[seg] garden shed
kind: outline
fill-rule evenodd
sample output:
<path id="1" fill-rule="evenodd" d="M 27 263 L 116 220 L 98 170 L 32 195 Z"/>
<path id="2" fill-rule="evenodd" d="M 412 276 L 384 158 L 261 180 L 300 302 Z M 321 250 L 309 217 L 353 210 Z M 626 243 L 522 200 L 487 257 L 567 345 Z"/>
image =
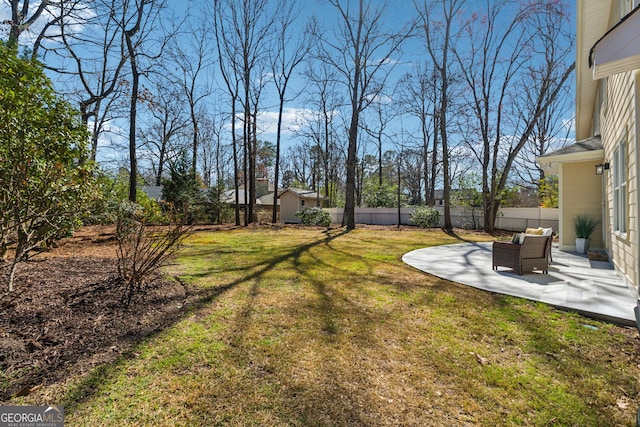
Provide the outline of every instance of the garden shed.
<path id="1" fill-rule="evenodd" d="M 326 197 L 314 191 L 294 188 L 287 188 L 278 195 L 278 199 L 280 200 L 280 221 L 284 223 L 299 223 L 300 221 L 295 214 L 299 211 L 305 208 L 321 207 Z"/>

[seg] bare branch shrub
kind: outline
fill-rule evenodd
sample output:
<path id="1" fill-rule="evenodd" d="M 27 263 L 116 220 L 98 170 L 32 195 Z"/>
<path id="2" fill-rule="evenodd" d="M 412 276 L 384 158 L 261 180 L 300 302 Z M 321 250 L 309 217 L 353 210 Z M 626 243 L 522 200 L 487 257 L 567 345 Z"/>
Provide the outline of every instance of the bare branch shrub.
<path id="1" fill-rule="evenodd" d="M 143 211 L 139 205 L 129 202 L 123 202 L 119 210 L 116 229 L 118 268 L 118 276 L 124 287 L 122 302 L 125 306 L 129 305 L 136 296 L 144 293 L 146 284 L 153 273 L 163 266 L 180 248 L 183 241 L 191 232 L 191 228 L 184 225 L 184 221 L 178 216 L 169 214 L 170 222 L 168 226 L 150 226 L 146 224 Z"/>

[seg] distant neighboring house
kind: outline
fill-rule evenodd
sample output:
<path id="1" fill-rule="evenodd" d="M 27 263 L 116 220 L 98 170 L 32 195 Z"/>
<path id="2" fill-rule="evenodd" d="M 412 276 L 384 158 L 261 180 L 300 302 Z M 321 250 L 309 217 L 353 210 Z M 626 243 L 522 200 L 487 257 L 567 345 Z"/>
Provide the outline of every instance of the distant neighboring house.
<path id="1" fill-rule="evenodd" d="M 640 283 L 639 228 L 638 192 L 640 187 L 638 139 L 640 135 L 640 6 L 640 0 L 577 0 L 576 87 L 576 144 L 538 158 L 538 163 L 548 171 L 559 175 L 560 222 L 559 227 L 560 250 L 575 250 L 573 220 L 577 214 L 588 214 L 600 220 L 601 225 L 592 236 L 592 247 L 600 247 L 607 252 L 617 271 L 637 290 Z"/>
<path id="2" fill-rule="evenodd" d="M 235 192 L 234 188 L 223 192 L 221 196 L 221 202 L 226 204 L 235 205 L 236 201 Z M 245 205 L 245 194 L 244 187 L 240 187 L 238 191 L 238 205 Z"/>
<path id="3" fill-rule="evenodd" d="M 326 197 L 320 195 L 316 192 L 309 190 L 291 188 L 287 188 L 278 195 L 278 199 L 280 200 L 280 221 L 286 223 L 299 223 L 300 221 L 295 215 L 295 213 L 305 208 L 321 207 Z"/>
<path id="4" fill-rule="evenodd" d="M 163 190 L 163 186 L 142 186 L 142 191 L 146 194 L 149 199 L 154 200 L 158 202 L 163 200 L 163 196 L 162 192 Z M 206 200 L 208 197 L 208 188 L 200 188 L 201 196 Z"/>
<path id="5" fill-rule="evenodd" d="M 274 203 L 275 194 L 276 193 L 272 192 L 262 196 L 257 199 L 257 204 L 265 208 L 272 208 Z M 280 200 L 276 199 L 276 203 L 279 205 L 280 204 Z"/>
<path id="6" fill-rule="evenodd" d="M 455 204 L 455 199 L 462 200 L 468 200 L 473 199 L 477 192 L 469 189 L 455 188 L 451 188 L 449 193 L 452 200 L 452 204 Z M 439 207 L 444 206 L 444 190 L 436 189 L 434 192 L 434 200 L 433 207 Z"/>
<path id="7" fill-rule="evenodd" d="M 162 198 L 162 192 L 163 186 L 144 186 L 143 185 L 142 190 L 147 195 L 149 199 L 157 201 L 160 201 Z"/>
<path id="8" fill-rule="evenodd" d="M 266 179 L 256 179 L 256 205 L 265 209 L 273 208 L 275 190 L 275 186 L 267 181 Z M 235 194 L 235 189 L 231 189 L 224 192 L 221 197 L 222 203 L 226 203 L 234 206 L 236 201 Z M 239 187 L 238 193 L 239 205 L 245 205 L 245 195 L 244 184 Z M 275 202 L 279 204 L 279 199 Z"/>
<path id="9" fill-rule="evenodd" d="M 433 206 L 443 206 L 444 204 L 444 190 L 434 190 L 434 197 Z"/>

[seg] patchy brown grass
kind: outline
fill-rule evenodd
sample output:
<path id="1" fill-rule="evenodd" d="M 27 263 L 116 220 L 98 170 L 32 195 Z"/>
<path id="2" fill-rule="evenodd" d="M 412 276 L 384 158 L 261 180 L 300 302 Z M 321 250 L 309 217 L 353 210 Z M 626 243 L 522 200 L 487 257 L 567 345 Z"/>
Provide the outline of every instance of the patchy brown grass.
<path id="1" fill-rule="evenodd" d="M 448 236 L 439 231 L 401 230 L 370 228 L 353 231 L 291 228 L 255 228 L 196 233 L 171 271 L 199 292 L 199 301 L 182 320 L 123 355 L 119 361 L 30 396 L 21 402 L 43 401 L 66 405 L 69 425 L 505 425 L 635 425 L 635 412 L 640 402 L 640 364 L 637 331 L 554 310 L 545 305 L 492 294 L 428 276 L 405 265 L 399 260 L 407 250 L 465 240 L 484 240 L 493 238 L 479 233 Z"/>

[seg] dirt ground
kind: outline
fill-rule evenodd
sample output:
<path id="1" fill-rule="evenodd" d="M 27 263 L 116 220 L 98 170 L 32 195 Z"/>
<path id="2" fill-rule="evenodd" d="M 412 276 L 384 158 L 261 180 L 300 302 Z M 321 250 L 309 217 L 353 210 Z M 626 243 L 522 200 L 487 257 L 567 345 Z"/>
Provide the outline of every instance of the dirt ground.
<path id="1" fill-rule="evenodd" d="M 123 290 L 115 279 L 117 271 L 116 248 L 113 228 L 97 227 L 85 227 L 61 242 L 58 247 L 48 252 L 38 254 L 18 267 L 14 292 L 8 293 L 6 289 L 8 266 L 0 263 L 0 318 L 0 404 L 17 395 L 28 394 L 44 385 L 48 385 L 87 371 L 98 365 L 111 362 L 137 342 L 173 323 L 182 313 L 191 292 L 177 280 L 157 275 L 149 283 L 144 297 L 126 308 L 120 303 Z"/>

